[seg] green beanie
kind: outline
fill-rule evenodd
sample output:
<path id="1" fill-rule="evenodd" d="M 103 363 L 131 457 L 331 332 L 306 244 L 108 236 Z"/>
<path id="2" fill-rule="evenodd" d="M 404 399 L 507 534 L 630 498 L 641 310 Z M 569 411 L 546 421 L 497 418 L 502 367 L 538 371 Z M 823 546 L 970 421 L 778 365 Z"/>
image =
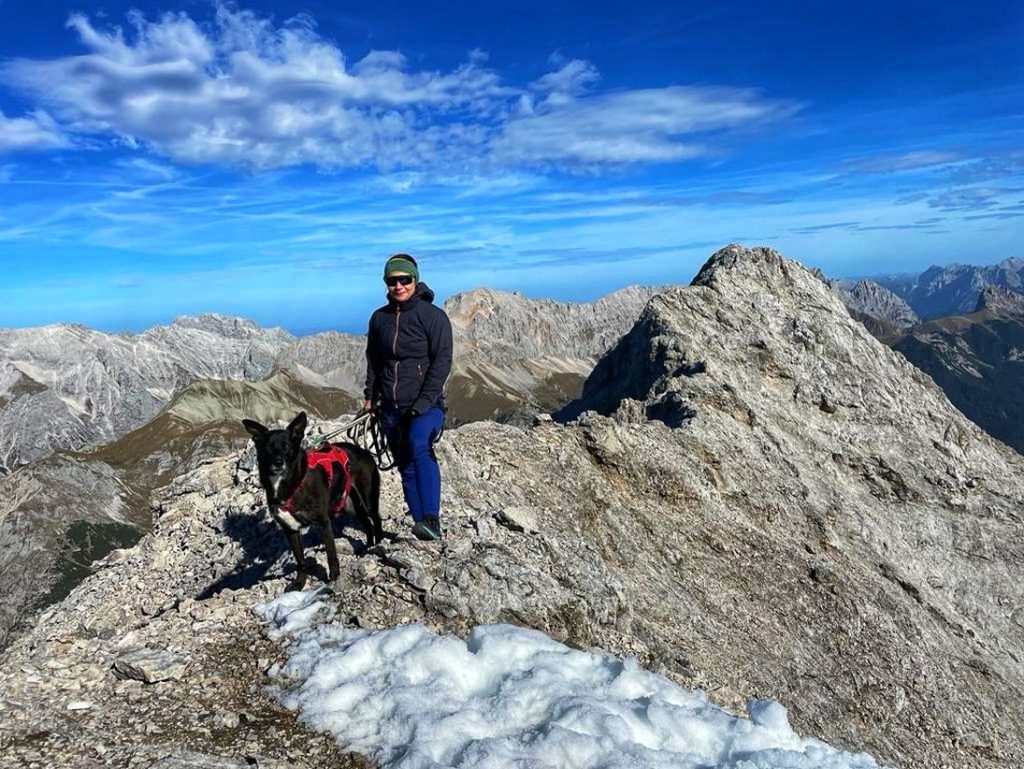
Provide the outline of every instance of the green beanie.
<path id="1" fill-rule="evenodd" d="M 418 268 L 412 257 L 405 254 L 396 254 L 388 259 L 384 268 L 384 276 L 386 277 L 393 273 L 406 273 L 412 275 L 417 282 L 419 281 L 419 275 Z"/>

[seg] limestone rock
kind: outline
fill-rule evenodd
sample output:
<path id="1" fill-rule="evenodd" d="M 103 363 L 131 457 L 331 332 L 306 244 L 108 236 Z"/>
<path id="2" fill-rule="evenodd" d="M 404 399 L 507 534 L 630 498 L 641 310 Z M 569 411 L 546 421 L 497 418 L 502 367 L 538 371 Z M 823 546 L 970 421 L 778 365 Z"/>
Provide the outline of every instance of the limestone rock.
<path id="1" fill-rule="evenodd" d="M 522 506 L 512 506 L 504 508 L 498 512 L 497 517 L 498 521 L 504 525 L 515 531 L 528 532 L 526 533 L 538 531 L 538 524 L 536 511 L 528 507 Z"/>
<path id="2" fill-rule="evenodd" d="M 151 684 L 163 681 L 180 680 L 185 673 L 185 663 L 177 657 L 165 651 L 150 649 L 137 649 L 121 654 L 116 660 L 113 667 L 116 673 L 122 677 L 129 678 Z"/>
<path id="3" fill-rule="evenodd" d="M 152 769 L 246 769 L 250 766 L 248 762 L 240 759 L 184 751 L 166 757 L 152 764 Z"/>

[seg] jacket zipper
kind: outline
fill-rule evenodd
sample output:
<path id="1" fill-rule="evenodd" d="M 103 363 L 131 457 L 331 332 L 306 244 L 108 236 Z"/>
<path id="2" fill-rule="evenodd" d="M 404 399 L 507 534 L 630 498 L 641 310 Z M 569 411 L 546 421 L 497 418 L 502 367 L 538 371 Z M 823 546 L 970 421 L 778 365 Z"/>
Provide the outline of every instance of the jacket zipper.
<path id="1" fill-rule="evenodd" d="M 399 305 L 396 309 L 396 326 L 393 341 L 393 355 L 395 355 L 395 371 L 393 385 L 393 397 L 392 401 L 397 408 L 397 386 L 398 380 L 399 362 L 397 358 L 397 343 L 399 331 L 401 309 Z"/>

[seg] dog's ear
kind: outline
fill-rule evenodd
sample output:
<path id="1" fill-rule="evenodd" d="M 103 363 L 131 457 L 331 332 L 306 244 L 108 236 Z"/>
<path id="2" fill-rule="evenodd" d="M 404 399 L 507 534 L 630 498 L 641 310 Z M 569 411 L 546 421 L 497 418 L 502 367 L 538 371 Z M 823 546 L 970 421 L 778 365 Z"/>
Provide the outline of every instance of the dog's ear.
<path id="1" fill-rule="evenodd" d="M 301 442 L 307 426 L 307 417 L 304 411 L 298 414 L 289 424 L 286 429 L 290 439 L 295 443 Z"/>
<path id="2" fill-rule="evenodd" d="M 253 420 L 247 419 L 243 419 L 242 422 L 243 427 L 249 432 L 256 444 L 261 444 L 266 438 L 269 432 L 267 428 L 261 424 Z"/>

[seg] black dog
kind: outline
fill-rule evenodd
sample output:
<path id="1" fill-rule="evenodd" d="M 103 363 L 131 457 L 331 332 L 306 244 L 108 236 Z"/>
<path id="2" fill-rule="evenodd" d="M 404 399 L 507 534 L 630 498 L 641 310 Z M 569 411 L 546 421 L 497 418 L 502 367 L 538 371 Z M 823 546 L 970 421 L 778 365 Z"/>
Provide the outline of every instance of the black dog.
<path id="1" fill-rule="evenodd" d="M 339 575 L 339 564 L 330 517 L 331 508 L 338 506 L 347 486 L 345 468 L 338 462 L 331 462 L 333 472 L 329 473 L 321 466 L 313 466 L 307 462 L 308 453 L 301 445 L 307 424 L 307 416 L 302 412 L 284 429 L 271 430 L 252 420 L 242 420 L 242 424 L 252 437 L 257 451 L 257 463 L 261 482 L 266 493 L 269 510 L 282 529 L 297 561 L 297 575 L 287 590 L 301 590 L 307 578 L 300 532 L 302 526 L 315 525 L 319 527 L 327 552 L 330 580 L 334 581 Z M 344 511 L 356 515 L 366 533 L 369 547 L 380 542 L 383 535 L 379 510 L 380 476 L 375 459 L 369 451 L 353 444 L 337 444 L 348 456 L 349 493 L 345 501 Z"/>

